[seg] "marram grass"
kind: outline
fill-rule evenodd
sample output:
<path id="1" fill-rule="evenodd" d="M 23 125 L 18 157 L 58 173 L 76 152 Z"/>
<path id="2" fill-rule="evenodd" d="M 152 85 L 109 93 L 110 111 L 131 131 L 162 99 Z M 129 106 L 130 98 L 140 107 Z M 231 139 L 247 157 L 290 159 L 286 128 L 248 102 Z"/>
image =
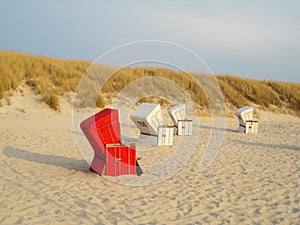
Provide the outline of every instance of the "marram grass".
<path id="1" fill-rule="evenodd" d="M 87 61 L 69 60 L 65 60 L 40 56 L 36 56 L 14 52 L 6 51 L 0 51 L 0 76 L 1 80 L 0 87 L 0 98 L 7 98 L 6 93 L 15 89 L 24 81 L 33 88 L 36 94 L 41 96 L 41 101 L 43 101 L 55 110 L 59 110 L 59 100 L 58 96 L 75 91 L 78 84 L 82 76 L 92 63 Z M 266 110 L 273 110 L 274 106 L 279 109 L 283 108 L 299 116 L 300 114 L 300 83 L 294 83 L 271 81 L 253 80 L 230 75 L 216 75 L 225 99 L 226 104 L 238 108 L 248 104 L 255 104 Z M 187 92 L 193 101 L 201 108 L 207 108 L 208 103 L 204 93 L 201 88 L 188 76 L 182 72 L 159 68 L 141 67 L 136 68 L 123 68 L 113 75 L 105 84 L 96 102 L 97 107 L 105 107 L 105 104 L 111 100 L 110 97 L 115 95 L 130 83 L 137 79 L 150 76 L 157 76 L 168 79 L 174 82 Z M 199 73 L 197 75 L 204 79 L 208 75 Z"/>

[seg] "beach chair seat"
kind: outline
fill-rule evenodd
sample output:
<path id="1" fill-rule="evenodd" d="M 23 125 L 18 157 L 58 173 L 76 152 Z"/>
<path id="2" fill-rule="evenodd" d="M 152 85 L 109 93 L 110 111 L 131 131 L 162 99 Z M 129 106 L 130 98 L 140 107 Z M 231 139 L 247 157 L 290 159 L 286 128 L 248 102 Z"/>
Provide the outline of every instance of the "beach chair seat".
<path id="1" fill-rule="evenodd" d="M 185 106 L 186 105 L 181 103 L 171 107 L 168 111 L 168 112 L 174 124 L 174 134 L 180 136 L 187 136 L 192 135 L 192 120 L 186 118 Z"/>
<path id="2" fill-rule="evenodd" d="M 139 141 L 144 142 L 148 142 L 154 145 L 165 146 L 169 146 L 173 145 L 173 133 L 171 138 L 169 132 L 165 132 L 165 129 L 169 129 L 165 124 L 161 112 L 161 108 L 159 104 L 149 103 L 143 103 L 132 113 L 131 118 L 132 120 L 139 129 L 140 133 Z"/>
<path id="3" fill-rule="evenodd" d="M 258 121 L 253 119 L 253 107 L 249 106 L 246 106 L 235 111 L 239 122 L 238 132 L 245 133 L 257 133 L 258 131 Z"/>
<path id="4" fill-rule="evenodd" d="M 159 126 L 158 129 L 158 135 L 157 142 L 157 146 L 173 146 L 173 133 L 174 127 L 172 126 Z"/>
<path id="5" fill-rule="evenodd" d="M 186 119 L 184 120 L 178 120 L 178 122 L 177 129 L 178 127 L 177 135 L 180 136 L 188 136 L 192 135 L 192 120 Z"/>
<path id="6" fill-rule="evenodd" d="M 100 175 L 115 176 L 127 174 L 135 174 L 136 156 L 136 147 L 132 144 L 128 146 L 121 144 L 121 133 L 118 110 L 107 108 L 88 118 L 81 123 L 80 126 L 84 134 L 92 147 L 94 151 L 94 157 L 90 166 L 90 171 L 98 173 Z"/>
<path id="7" fill-rule="evenodd" d="M 115 176 L 132 174 L 136 174 L 136 148 L 134 144 L 129 145 L 117 144 L 107 144 L 106 147 L 107 154 L 106 155 L 106 174 L 104 175 L 111 176 Z"/>

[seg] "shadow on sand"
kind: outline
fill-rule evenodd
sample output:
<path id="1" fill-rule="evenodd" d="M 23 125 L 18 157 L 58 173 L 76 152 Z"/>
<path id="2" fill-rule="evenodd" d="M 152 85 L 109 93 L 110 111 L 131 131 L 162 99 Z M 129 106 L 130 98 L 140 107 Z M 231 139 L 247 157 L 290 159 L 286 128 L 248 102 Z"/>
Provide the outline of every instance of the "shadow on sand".
<path id="1" fill-rule="evenodd" d="M 237 144 L 253 146 L 261 147 L 272 148 L 288 149 L 293 150 L 300 151 L 300 147 L 298 146 L 283 144 L 270 144 L 264 143 L 250 142 L 238 140 L 230 140 L 233 142 L 237 143 Z"/>
<path id="2" fill-rule="evenodd" d="M 52 165 L 65 168 L 70 170 L 74 170 L 84 172 L 88 172 L 89 170 L 89 166 L 87 163 L 84 159 L 80 160 L 72 158 L 68 158 L 63 156 L 56 156 L 46 155 L 38 153 L 35 153 L 20 149 L 9 146 L 7 146 L 3 151 L 4 155 L 10 158 L 14 158 L 21 159 L 42 164 Z"/>

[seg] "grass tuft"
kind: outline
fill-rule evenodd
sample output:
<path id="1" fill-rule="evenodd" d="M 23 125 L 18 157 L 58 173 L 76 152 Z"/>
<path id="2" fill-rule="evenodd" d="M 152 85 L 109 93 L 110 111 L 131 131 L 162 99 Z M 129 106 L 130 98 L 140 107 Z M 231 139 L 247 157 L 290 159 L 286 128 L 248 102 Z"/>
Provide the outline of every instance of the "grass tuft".
<path id="1" fill-rule="evenodd" d="M 44 93 L 42 97 L 42 101 L 43 101 L 53 109 L 55 110 L 59 110 L 59 101 L 58 97 L 55 93 L 51 92 L 49 93 Z"/>
<path id="2" fill-rule="evenodd" d="M 105 107 L 105 102 L 104 98 L 100 95 L 99 95 L 96 102 L 96 107 L 103 108 Z"/>

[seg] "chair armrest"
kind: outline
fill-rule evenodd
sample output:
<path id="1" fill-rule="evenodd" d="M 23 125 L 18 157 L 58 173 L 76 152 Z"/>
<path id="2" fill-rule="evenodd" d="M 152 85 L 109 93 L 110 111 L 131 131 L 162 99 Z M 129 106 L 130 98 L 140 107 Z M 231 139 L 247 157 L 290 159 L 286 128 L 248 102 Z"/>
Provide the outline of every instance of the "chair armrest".
<path id="1" fill-rule="evenodd" d="M 192 119 L 185 119 L 181 120 L 177 120 L 180 121 L 185 121 L 192 122 Z"/>
<path id="2" fill-rule="evenodd" d="M 117 147 L 126 146 L 131 147 L 135 146 L 135 143 L 121 143 L 123 142 L 119 143 L 111 144 L 106 144 L 105 146 L 106 148 L 111 147 Z"/>

